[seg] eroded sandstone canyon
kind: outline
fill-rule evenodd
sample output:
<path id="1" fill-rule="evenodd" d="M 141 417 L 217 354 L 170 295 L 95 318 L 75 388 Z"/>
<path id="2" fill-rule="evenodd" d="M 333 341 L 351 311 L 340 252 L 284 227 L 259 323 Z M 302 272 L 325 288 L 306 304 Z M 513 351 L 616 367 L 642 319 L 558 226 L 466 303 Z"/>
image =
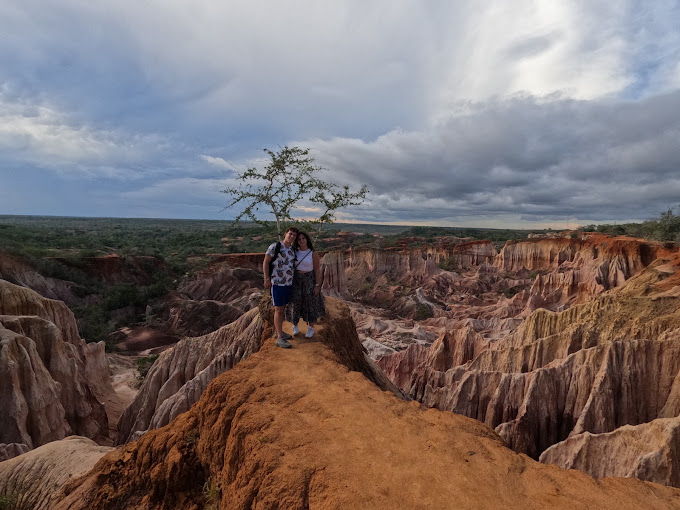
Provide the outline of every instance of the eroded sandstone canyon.
<path id="1" fill-rule="evenodd" d="M 295 340 L 293 351 L 276 350 L 271 341 L 271 307 L 260 297 L 259 254 L 223 256 L 168 296 L 162 315 L 164 331 L 181 339 L 161 353 L 135 397 L 116 424 L 117 437 L 108 437 L 106 405 L 112 394 L 103 346 L 82 341 L 67 306 L 27 289 L 30 285 L 61 289 L 69 286 L 34 277 L 16 285 L 0 280 L 1 397 L 11 403 L 6 428 L 3 420 L 0 454 L 13 460 L 0 463 L 0 493 L 39 482 L 56 451 L 76 451 L 96 464 L 92 470 L 70 468 L 75 480 L 55 476 L 51 491 L 31 503 L 61 508 L 431 508 L 527 507 L 532 508 L 648 508 L 650 496 L 658 508 L 680 508 L 680 492 L 660 485 L 607 477 L 629 477 L 680 488 L 678 431 L 680 422 L 680 254 L 674 245 L 591 234 L 513 241 L 497 249 L 492 242 L 443 239 L 433 245 L 389 250 L 364 249 L 325 253 L 322 263 L 329 314 L 311 340 Z M 56 441 L 73 434 L 122 445 L 108 453 L 83 440 Z M 547 465 L 578 469 L 602 480 Z"/>

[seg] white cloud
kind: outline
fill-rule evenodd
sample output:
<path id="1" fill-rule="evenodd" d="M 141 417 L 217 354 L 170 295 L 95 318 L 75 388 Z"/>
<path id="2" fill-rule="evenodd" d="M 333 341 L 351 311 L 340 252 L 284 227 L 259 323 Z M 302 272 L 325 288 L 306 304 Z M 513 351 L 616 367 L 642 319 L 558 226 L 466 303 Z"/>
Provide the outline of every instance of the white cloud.
<path id="1" fill-rule="evenodd" d="M 242 164 L 236 163 L 223 159 L 225 158 L 211 156 L 202 154 L 199 158 L 213 166 L 227 170 L 233 173 L 236 172 L 242 172 L 247 168 Z"/>
<path id="2" fill-rule="evenodd" d="M 225 195 L 220 195 L 219 192 L 226 187 L 231 185 L 233 181 L 226 179 L 202 179 L 190 177 L 162 180 L 157 181 L 151 185 L 128 191 L 121 193 L 121 197 L 128 200 L 159 201 L 172 201 L 186 204 L 209 199 L 210 203 L 226 202 Z"/>
<path id="3" fill-rule="evenodd" d="M 77 123 L 65 113 L 52 106 L 23 101 L 13 101 L 6 90 L 0 90 L 0 146 L 6 158 L 10 158 L 16 161 L 37 165 L 63 172 L 102 177 L 117 177 L 134 178 L 138 173 L 129 167 L 146 160 L 151 153 L 155 156 L 168 146 L 159 136 L 127 134 L 112 130 L 94 128 L 84 123 Z"/>

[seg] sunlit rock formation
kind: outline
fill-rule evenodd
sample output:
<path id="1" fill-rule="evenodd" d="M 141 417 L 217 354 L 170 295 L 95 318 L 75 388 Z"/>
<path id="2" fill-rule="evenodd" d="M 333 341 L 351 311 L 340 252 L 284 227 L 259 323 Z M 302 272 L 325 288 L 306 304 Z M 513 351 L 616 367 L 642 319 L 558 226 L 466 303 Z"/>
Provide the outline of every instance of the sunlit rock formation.
<path id="1" fill-rule="evenodd" d="M 536 272 L 537 276 L 529 292 L 530 296 L 524 315 L 538 308 L 545 308 L 557 311 L 564 309 L 570 305 L 583 302 L 605 291 L 621 285 L 659 257 L 668 256 L 677 249 L 660 243 L 624 237 L 613 238 L 605 235 L 589 235 L 584 237 L 537 239 L 507 243 L 495 259 L 494 265 L 503 271 L 517 271 L 523 269 Z"/>
<path id="2" fill-rule="evenodd" d="M 588 432 L 573 435 L 567 439 L 545 450 L 540 457 L 541 462 L 557 465 L 566 469 L 578 469 L 598 478 L 617 476 L 638 478 L 680 488 L 680 473 L 678 460 L 680 451 L 680 417 L 656 419 L 636 426 L 626 425 L 607 433 L 595 434 Z"/>
<path id="3" fill-rule="evenodd" d="M 458 353 L 446 364 L 437 366 L 432 354 L 413 372 L 409 390 L 412 396 L 427 405 L 474 417 L 494 428 L 510 447 L 536 458 L 550 446 L 583 433 L 600 434 L 611 432 L 625 425 L 640 425 L 659 418 L 676 417 L 680 412 L 680 338 L 680 302 L 676 291 L 679 280 L 679 259 L 659 259 L 621 286 L 581 305 L 574 306 L 561 313 L 538 310 L 508 337 L 494 342 L 474 356 L 463 355 L 470 345 L 455 346 Z M 666 483 L 669 466 L 659 462 L 659 472 L 652 474 L 647 462 L 646 479 Z M 614 474 L 610 467 L 618 462 L 612 457 L 603 472 Z M 574 462 L 562 460 L 560 465 L 569 466 Z M 627 472 L 641 472 L 630 467 Z M 431 354 L 437 350 L 433 344 Z"/>

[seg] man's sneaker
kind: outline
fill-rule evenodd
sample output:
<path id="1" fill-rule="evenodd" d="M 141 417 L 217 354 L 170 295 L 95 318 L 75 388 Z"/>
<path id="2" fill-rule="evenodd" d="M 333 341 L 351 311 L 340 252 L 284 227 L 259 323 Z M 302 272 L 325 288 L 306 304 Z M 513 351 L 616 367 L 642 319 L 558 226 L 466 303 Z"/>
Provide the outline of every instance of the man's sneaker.
<path id="1" fill-rule="evenodd" d="M 281 338 L 284 340 L 289 340 L 293 337 L 291 335 L 285 332 L 283 332 L 283 334 Z"/>
<path id="2" fill-rule="evenodd" d="M 299 334 L 300 333 L 299 329 L 297 325 L 294 325 L 292 329 L 293 336 L 295 336 Z"/>
<path id="3" fill-rule="evenodd" d="M 292 346 L 285 337 L 283 337 L 276 340 L 276 346 L 287 349 L 292 347 Z"/>
<path id="4" fill-rule="evenodd" d="M 311 326 L 309 326 L 305 335 L 306 338 L 310 338 L 313 336 L 314 332 L 314 328 Z"/>

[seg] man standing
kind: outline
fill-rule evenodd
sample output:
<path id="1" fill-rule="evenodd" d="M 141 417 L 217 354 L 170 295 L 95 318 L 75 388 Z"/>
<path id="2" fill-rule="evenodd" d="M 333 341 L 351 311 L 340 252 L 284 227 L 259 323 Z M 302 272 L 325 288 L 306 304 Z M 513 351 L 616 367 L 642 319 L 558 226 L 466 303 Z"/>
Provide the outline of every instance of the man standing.
<path id="1" fill-rule="evenodd" d="M 292 246 L 296 239 L 299 232 L 297 228 L 291 227 L 286 231 L 283 241 L 274 243 L 267 249 L 263 262 L 264 284 L 265 288 L 271 288 L 274 310 L 274 322 L 276 339 L 276 345 L 283 348 L 291 348 L 292 346 L 288 341 L 291 336 L 283 332 L 283 324 L 285 308 L 292 296 L 292 290 L 295 254 Z"/>

